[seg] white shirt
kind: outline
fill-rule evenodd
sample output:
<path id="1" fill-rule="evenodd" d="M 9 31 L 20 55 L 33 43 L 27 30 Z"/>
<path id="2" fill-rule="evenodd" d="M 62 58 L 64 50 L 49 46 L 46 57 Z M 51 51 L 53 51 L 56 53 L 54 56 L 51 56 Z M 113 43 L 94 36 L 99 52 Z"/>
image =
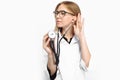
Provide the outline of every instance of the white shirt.
<path id="1" fill-rule="evenodd" d="M 75 35 L 72 39 L 70 44 L 64 39 L 61 40 L 60 45 L 60 52 L 59 63 L 58 68 L 57 75 L 55 79 L 56 80 L 85 80 L 85 73 L 80 67 L 81 54 L 80 51 L 79 41 Z M 62 37 L 60 34 L 60 38 Z M 47 78 L 46 80 L 48 80 Z"/>

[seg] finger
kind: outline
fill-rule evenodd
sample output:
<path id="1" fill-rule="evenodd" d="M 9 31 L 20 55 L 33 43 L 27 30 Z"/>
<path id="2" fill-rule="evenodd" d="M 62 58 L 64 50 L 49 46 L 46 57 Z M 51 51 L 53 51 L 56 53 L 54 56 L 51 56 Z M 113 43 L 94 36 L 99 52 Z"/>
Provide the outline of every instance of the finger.
<path id="1" fill-rule="evenodd" d="M 50 38 L 48 38 L 46 42 L 46 45 L 49 46 Z"/>
<path id="2" fill-rule="evenodd" d="M 48 35 L 46 33 L 43 38 L 43 46 L 47 46 L 46 41 L 47 43 L 48 37 Z"/>
<path id="3" fill-rule="evenodd" d="M 44 35 L 43 38 L 46 38 L 48 35 L 48 33 Z"/>
<path id="4" fill-rule="evenodd" d="M 78 15 L 78 22 L 81 22 L 81 16 L 79 12 Z"/>
<path id="5" fill-rule="evenodd" d="M 47 37 L 48 39 L 48 34 L 45 34 L 43 37 L 43 41 L 46 41 Z"/>
<path id="6" fill-rule="evenodd" d="M 80 13 L 78 13 L 77 22 L 77 27 L 80 27 L 81 25 L 81 17 Z"/>
<path id="7" fill-rule="evenodd" d="M 84 28 L 84 18 L 82 18 L 82 25 Z"/>

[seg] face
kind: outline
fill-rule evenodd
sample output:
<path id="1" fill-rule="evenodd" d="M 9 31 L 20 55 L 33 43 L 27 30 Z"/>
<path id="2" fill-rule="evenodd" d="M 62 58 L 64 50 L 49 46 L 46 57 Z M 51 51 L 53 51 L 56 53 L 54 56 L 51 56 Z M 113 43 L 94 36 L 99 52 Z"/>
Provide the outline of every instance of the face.
<path id="1" fill-rule="evenodd" d="M 63 29 L 68 27 L 66 26 L 69 26 L 72 22 L 72 21 L 74 18 L 75 17 L 72 12 L 71 12 L 65 7 L 66 6 L 62 4 L 62 6 L 61 4 L 55 12 L 54 11 L 55 14 L 56 26 L 60 28 L 64 28 Z"/>

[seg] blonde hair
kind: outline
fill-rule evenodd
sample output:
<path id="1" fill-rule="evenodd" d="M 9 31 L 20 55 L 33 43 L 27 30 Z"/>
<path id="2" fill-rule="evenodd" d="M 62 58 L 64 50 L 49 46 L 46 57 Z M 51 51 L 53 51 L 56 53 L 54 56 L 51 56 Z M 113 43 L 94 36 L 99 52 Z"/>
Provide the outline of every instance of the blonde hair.
<path id="1" fill-rule="evenodd" d="M 56 6 L 55 11 L 57 11 L 58 7 L 63 4 L 64 6 L 65 4 L 66 8 L 72 12 L 74 16 L 77 16 L 79 12 L 81 16 L 81 11 L 79 7 L 75 2 L 69 1 L 63 1 L 61 2 Z M 55 30 L 56 32 L 58 29 L 56 25 Z"/>

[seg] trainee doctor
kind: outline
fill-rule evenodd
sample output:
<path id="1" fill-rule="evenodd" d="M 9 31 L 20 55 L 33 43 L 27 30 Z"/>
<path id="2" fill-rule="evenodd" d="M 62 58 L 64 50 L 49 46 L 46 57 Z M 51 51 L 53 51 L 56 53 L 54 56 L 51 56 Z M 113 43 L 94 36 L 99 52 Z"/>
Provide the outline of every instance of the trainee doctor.
<path id="1" fill-rule="evenodd" d="M 54 52 L 51 50 L 50 45 L 50 39 L 48 35 L 48 33 L 44 35 L 43 40 L 43 47 L 45 51 L 47 54 L 47 62 L 46 67 L 48 71 L 50 80 L 85 80 L 85 72 L 80 67 L 81 59 L 87 68 L 89 65 L 90 60 L 91 56 L 85 37 L 84 31 L 84 27 L 83 25 L 84 21 L 82 17 L 81 16 L 81 12 L 79 7 L 75 2 L 69 1 L 62 1 L 64 2 L 60 2 L 56 7 L 54 12 L 56 24 L 55 31 L 59 33 L 59 41 L 61 38 L 60 44 L 60 48 L 59 63 L 57 66 L 56 63 Z M 55 40 L 56 42 L 56 37 Z"/>

